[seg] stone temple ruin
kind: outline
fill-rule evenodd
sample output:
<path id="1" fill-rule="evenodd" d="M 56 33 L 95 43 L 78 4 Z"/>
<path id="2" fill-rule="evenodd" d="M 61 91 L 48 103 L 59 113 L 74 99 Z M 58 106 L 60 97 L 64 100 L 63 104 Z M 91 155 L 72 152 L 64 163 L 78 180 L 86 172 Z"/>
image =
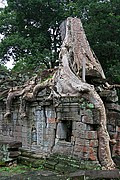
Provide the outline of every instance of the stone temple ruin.
<path id="1" fill-rule="evenodd" d="M 22 86 L 14 86 L 9 91 L 7 86 L 4 92 L 1 87 L 0 92 L 0 136 L 1 144 L 4 142 L 14 142 L 12 141 L 22 142 L 22 149 L 31 152 L 33 152 L 41 157 L 53 155 L 65 155 L 81 161 L 89 162 L 96 164 L 101 164 L 104 169 L 114 169 L 115 167 L 112 157 L 120 155 L 120 105 L 118 105 L 118 96 L 115 88 L 107 83 L 104 73 L 100 64 L 94 53 L 91 49 L 85 35 L 80 19 L 76 18 L 67 18 L 67 20 L 62 23 L 60 27 L 61 35 L 63 41 L 59 58 L 59 67 L 55 71 L 52 78 L 49 78 L 45 81 L 41 82 L 36 77 Z M 3 82 L 2 75 L 0 81 Z"/>

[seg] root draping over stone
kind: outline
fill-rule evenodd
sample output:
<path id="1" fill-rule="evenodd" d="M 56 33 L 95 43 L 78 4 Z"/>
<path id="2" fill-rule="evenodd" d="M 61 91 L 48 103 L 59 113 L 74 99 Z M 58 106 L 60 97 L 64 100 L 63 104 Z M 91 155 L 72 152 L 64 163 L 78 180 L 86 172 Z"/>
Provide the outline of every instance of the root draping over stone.
<path id="1" fill-rule="evenodd" d="M 71 96 L 78 96 L 82 93 L 83 97 L 93 103 L 96 109 L 99 110 L 100 116 L 100 124 L 98 130 L 99 150 L 99 160 L 104 169 L 114 169 L 115 165 L 111 157 L 110 149 L 109 144 L 110 139 L 107 131 L 106 124 L 106 112 L 104 104 L 98 93 L 96 91 L 93 85 L 89 84 L 90 83 L 85 82 L 85 72 L 95 71 L 100 78 L 105 79 L 105 76 L 101 66 L 93 51 L 91 49 L 85 35 L 80 19 L 74 18 L 69 17 L 68 19 L 61 24 L 60 28 L 63 42 L 62 43 L 61 50 L 59 56 L 59 66 L 52 78 L 49 79 L 44 82 L 38 84 L 32 83 L 34 84 L 29 84 L 23 89 L 9 91 L 6 106 L 6 111 L 5 118 L 10 114 L 10 109 L 11 103 L 15 97 L 21 96 L 22 102 L 34 100 L 37 96 L 38 92 L 48 87 L 51 91 L 49 98 Z M 25 108 L 20 107 L 23 111 L 24 115 Z"/>

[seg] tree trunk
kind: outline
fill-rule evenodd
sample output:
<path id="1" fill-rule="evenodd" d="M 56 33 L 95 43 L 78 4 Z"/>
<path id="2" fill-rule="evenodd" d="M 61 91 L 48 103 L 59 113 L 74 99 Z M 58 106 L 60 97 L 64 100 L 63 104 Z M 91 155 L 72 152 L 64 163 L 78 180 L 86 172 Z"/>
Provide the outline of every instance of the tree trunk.
<path id="1" fill-rule="evenodd" d="M 110 170 L 115 168 L 115 165 L 111 157 L 110 146 L 109 147 L 110 138 L 107 130 L 106 123 L 106 112 L 104 104 L 102 100 L 98 94 L 95 90 L 93 90 L 88 93 L 83 95 L 85 98 L 95 105 L 95 108 L 99 111 L 100 117 L 100 122 L 98 130 L 98 138 L 99 144 L 98 148 L 99 146 L 98 152 L 99 160 L 101 163 L 103 169 L 110 169 Z"/>
<path id="2" fill-rule="evenodd" d="M 102 78 L 105 79 L 105 76 L 101 66 L 99 62 L 94 55 L 91 50 L 85 35 L 80 19 L 74 18 L 68 18 L 66 22 L 66 34 L 64 38 L 63 43 L 61 48 L 60 59 L 61 64 L 57 73 L 58 73 L 55 77 L 57 92 L 63 96 L 70 95 L 70 96 L 75 95 L 79 95 L 80 92 L 85 92 L 84 96 L 91 102 L 95 105 L 95 108 L 99 110 L 100 114 L 100 126 L 98 131 L 99 145 L 99 159 L 101 163 L 102 166 L 106 169 L 114 169 L 115 165 L 111 157 L 110 149 L 109 144 L 110 139 L 106 126 L 106 113 L 103 101 L 95 90 L 94 87 L 84 82 L 82 82 L 81 78 L 81 74 L 82 64 L 83 58 L 86 62 L 86 68 L 88 71 L 93 70 L 97 71 Z"/>

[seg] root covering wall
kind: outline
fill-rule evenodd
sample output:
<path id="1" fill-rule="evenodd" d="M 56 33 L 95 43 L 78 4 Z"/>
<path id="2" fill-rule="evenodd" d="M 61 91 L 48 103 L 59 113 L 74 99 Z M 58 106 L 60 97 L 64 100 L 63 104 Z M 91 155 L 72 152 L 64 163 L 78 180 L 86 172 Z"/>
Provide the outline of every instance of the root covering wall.
<path id="1" fill-rule="evenodd" d="M 49 95 L 46 89 L 38 94 L 36 101 L 27 104 L 26 110 L 27 116 L 21 118 L 19 113 L 20 109 L 20 102 L 17 98 L 12 105 L 11 117 L 7 120 L 3 117 L 6 111 L 5 104 L 5 99 L 0 101 L 0 140 L 5 141 L 18 141 L 22 142 L 22 148 L 39 153 L 43 155 L 58 154 L 62 154 L 87 161 L 90 160 L 99 163 L 98 152 L 98 139 L 97 130 L 99 127 L 99 111 L 97 111 L 91 103 L 81 96 L 82 97 L 64 97 L 60 98 L 53 102 L 52 100 L 46 101 L 43 100 Z M 115 144 L 112 142 L 110 145 L 112 156 L 120 155 L 120 106 L 116 103 L 117 98 L 116 90 L 110 91 L 105 91 L 100 94 L 105 101 L 107 112 L 107 126 L 111 139 L 117 140 Z"/>
<path id="2" fill-rule="evenodd" d="M 100 162 L 103 169 L 107 169 L 111 170 L 116 168 L 111 156 L 120 155 L 120 107 L 118 104 L 118 97 L 114 86 L 108 84 L 101 66 L 97 58 L 91 49 L 88 42 L 80 19 L 70 17 L 60 25 L 60 29 L 63 42 L 62 43 L 59 58 L 59 66 L 54 71 L 53 75 L 45 81 L 39 81 L 38 75 L 32 78 L 22 86 L 13 87 L 9 90 L 0 91 L 0 138 L 5 141 L 22 141 L 22 148 L 41 154 L 41 156 L 55 154 L 62 154 L 86 161 Z"/>

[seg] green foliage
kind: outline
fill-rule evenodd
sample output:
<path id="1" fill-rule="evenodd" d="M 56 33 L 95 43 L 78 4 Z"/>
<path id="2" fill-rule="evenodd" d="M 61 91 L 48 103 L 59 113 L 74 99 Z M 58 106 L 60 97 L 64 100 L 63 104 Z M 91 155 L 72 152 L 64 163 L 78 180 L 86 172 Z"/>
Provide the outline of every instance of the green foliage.
<path id="1" fill-rule="evenodd" d="M 14 68 L 14 71 L 20 71 L 24 69 L 31 71 L 38 69 L 47 68 L 53 68 L 58 57 L 59 49 L 61 42 L 59 34 L 59 25 L 63 20 L 69 16 L 80 17 L 83 23 L 86 34 L 91 46 L 98 58 L 101 63 L 107 77 L 111 83 L 119 83 L 120 78 L 119 69 L 120 65 L 119 61 L 120 53 L 120 11 L 119 0 L 102 0 L 73 0 L 66 1 L 58 0 L 27 0 L 29 1 L 21 0 L 7 0 L 9 6 L 4 9 L 0 11 L 0 33 L 4 35 L 4 39 L 0 42 L 0 59 L 4 62 L 10 60 L 11 56 L 17 62 Z"/>
<path id="2" fill-rule="evenodd" d="M 12 167 L 2 167 L 0 168 L 0 172 L 2 176 L 10 176 L 11 175 L 24 173 L 28 171 L 29 171 L 30 168 L 27 166 L 22 165 L 18 165 L 15 167 L 10 166 Z"/>
<path id="3" fill-rule="evenodd" d="M 0 72 L 6 72 L 7 74 L 8 71 L 6 66 L 2 64 L 0 64 Z"/>
<path id="4" fill-rule="evenodd" d="M 21 0 L 16 1 L 14 0 L 8 0 L 8 7 L 1 11 L 0 18 L 0 23 L 1 27 L 0 29 L 0 33 L 4 35 L 4 37 L 0 44 L 0 58 L 1 58 L 3 62 L 9 61 L 11 57 L 11 55 L 15 62 L 16 61 L 24 61 L 31 65 L 31 61 L 32 63 L 32 67 L 30 66 L 30 70 L 34 69 L 42 64 L 44 64 L 46 68 L 53 68 L 55 64 L 55 61 L 58 57 L 58 50 L 60 43 L 59 38 L 57 38 L 59 34 L 58 25 L 59 27 L 58 22 L 61 18 L 60 18 L 62 15 L 59 11 L 61 7 L 61 3 L 60 5 L 57 1 L 53 1 L 43 0 L 45 1 L 39 0 L 27 0 L 29 1 Z M 52 28 L 53 32 L 50 32 Z"/>
<path id="5" fill-rule="evenodd" d="M 102 65 L 105 71 L 107 76 L 111 81 L 116 82 L 114 81 L 119 82 L 118 80 L 120 77 L 116 68 L 119 67 L 120 47 L 120 9 L 118 0 L 110 0 L 112 1 L 107 1 L 99 2 L 99 4 L 96 0 L 95 2 L 91 2 L 89 6 L 88 18 L 84 21 L 84 25 L 87 35 L 88 38 L 91 45 Z"/>

